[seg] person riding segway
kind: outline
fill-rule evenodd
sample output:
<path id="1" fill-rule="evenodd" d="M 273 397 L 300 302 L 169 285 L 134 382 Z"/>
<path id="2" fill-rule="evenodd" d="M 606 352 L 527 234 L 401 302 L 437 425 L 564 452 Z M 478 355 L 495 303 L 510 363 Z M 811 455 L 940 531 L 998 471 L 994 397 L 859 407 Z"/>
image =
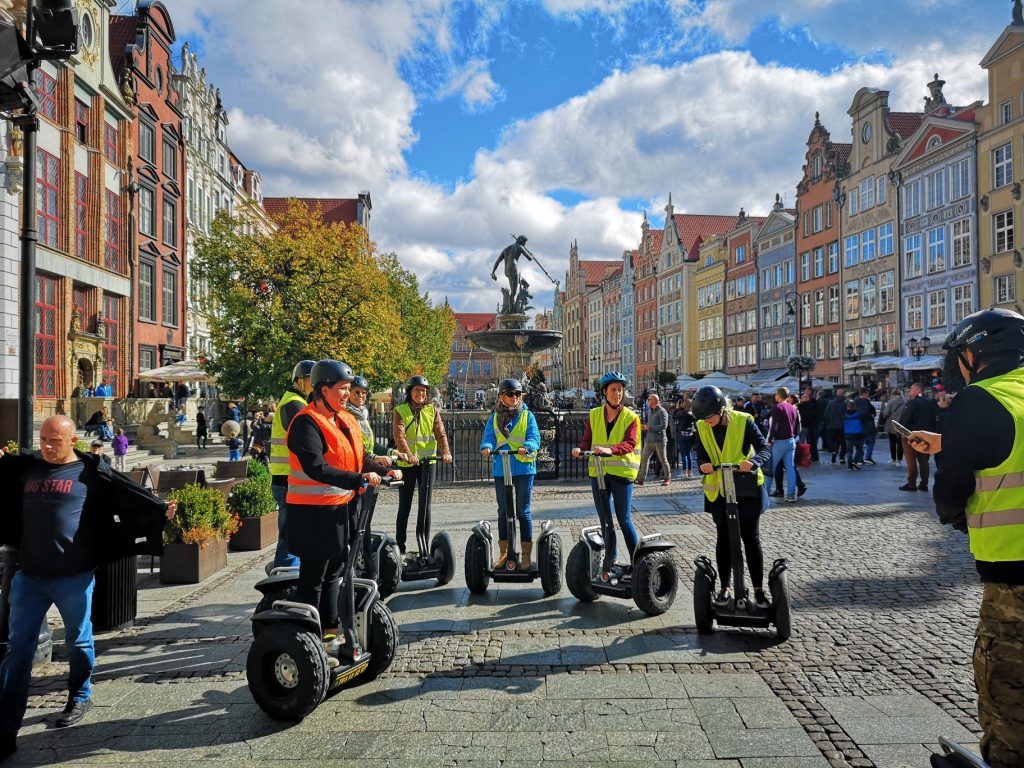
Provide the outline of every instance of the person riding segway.
<path id="1" fill-rule="evenodd" d="M 431 540 L 431 494 L 436 471 L 435 465 L 439 448 L 441 459 L 446 463 L 452 462 L 447 436 L 438 409 L 428 401 L 430 382 L 423 375 L 414 375 L 408 381 L 405 389 L 406 401 L 395 408 L 393 422 L 393 437 L 398 454 L 397 464 L 405 472 L 405 484 L 400 488 L 396 525 L 396 542 L 404 558 L 401 580 L 408 581 L 436 578 L 438 587 L 447 584 L 454 576 L 455 560 L 450 538 L 446 532 L 438 532 Z M 417 539 L 417 552 L 406 553 L 407 528 L 413 493 L 418 488 L 416 535 Z"/>
<path id="2" fill-rule="evenodd" d="M 779 639 L 788 639 L 790 631 L 787 565 L 784 559 L 776 560 L 768 578 L 774 602 L 769 601 L 763 589 L 763 557 L 758 530 L 760 516 L 767 503 L 761 467 L 770 462 L 771 450 L 750 414 L 735 410 L 718 387 L 706 386 L 697 390 L 692 403 L 692 412 L 698 420 L 696 449 L 705 498 L 705 512 L 712 514 L 717 530 L 716 555 L 718 574 L 707 556 L 700 556 L 695 561 L 694 605 L 697 628 L 700 633 L 711 633 L 715 620 L 720 624 L 766 627 L 774 622 Z M 754 599 L 750 601 L 744 584 L 741 540 L 754 590 Z M 715 582 L 720 575 L 721 589 L 714 594 Z"/>
<path id="3" fill-rule="evenodd" d="M 289 548 L 301 558 L 294 601 L 276 600 L 271 610 L 256 614 L 252 620 L 265 626 L 256 635 L 247 660 L 248 683 L 258 705 L 274 717 L 301 719 L 321 702 L 330 686 L 366 673 L 374 676 L 390 666 L 398 634 L 389 610 L 379 600 L 375 583 L 363 579 L 359 587 L 358 621 L 352 556 L 354 499 L 361 486 L 378 487 L 382 474 L 400 481 L 401 473 L 365 459 L 360 427 L 345 408 L 354 374 L 346 363 L 326 359 L 314 365 L 311 373 L 312 399 L 293 419 L 287 433 L 290 472 L 287 498 Z M 338 587 L 344 569 L 344 591 Z M 311 637 L 310 628 L 320 633 Z"/>
<path id="4" fill-rule="evenodd" d="M 656 532 L 639 539 L 631 519 L 632 487 L 640 469 L 641 439 L 638 415 L 623 406 L 627 380 L 620 372 L 613 371 L 602 375 L 599 384 L 605 403 L 591 410 L 580 445 L 572 450 L 573 457 L 588 457 L 591 486 L 600 525 L 582 529 L 580 540 L 569 554 L 566 567 L 566 583 L 573 595 L 583 602 L 592 602 L 601 594 L 633 600 L 648 615 L 658 615 L 668 610 L 674 601 L 678 583 L 678 575 L 668 550 L 676 546 Z M 630 560 L 629 564 L 615 564 L 616 536 L 611 504 L 622 531 Z"/>
<path id="5" fill-rule="evenodd" d="M 465 562 L 465 572 L 468 589 L 476 595 L 485 592 L 492 576 L 496 581 L 531 582 L 540 575 L 545 594 L 553 594 L 561 590 L 561 542 L 550 521 L 544 522 L 538 544 L 538 560 L 536 568 L 532 560 L 532 536 L 531 497 L 536 468 L 536 455 L 540 448 L 540 432 L 534 415 L 523 401 L 522 383 L 513 377 L 500 382 L 498 403 L 486 424 L 480 447 L 483 456 L 493 456 L 492 465 L 498 507 L 499 555 L 496 561 L 490 566 L 492 539 L 489 522 L 481 521 L 475 526 L 467 543 Z M 516 551 L 516 518 L 521 526 L 522 558 Z"/>

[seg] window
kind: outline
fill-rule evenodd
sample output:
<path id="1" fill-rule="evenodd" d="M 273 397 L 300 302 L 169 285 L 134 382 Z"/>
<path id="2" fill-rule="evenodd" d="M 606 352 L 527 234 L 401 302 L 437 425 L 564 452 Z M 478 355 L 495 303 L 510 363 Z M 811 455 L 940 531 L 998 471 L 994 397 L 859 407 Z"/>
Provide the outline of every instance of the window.
<path id="1" fill-rule="evenodd" d="M 952 222 L 952 268 L 967 266 L 971 263 L 971 219 L 967 218 Z"/>
<path id="2" fill-rule="evenodd" d="M 839 249 L 838 242 L 833 242 L 828 245 L 828 273 L 833 274 L 839 271 Z M 816 267 L 816 276 L 818 272 Z"/>
<path id="3" fill-rule="evenodd" d="M 864 231 L 861 235 L 861 261 L 865 262 L 873 260 L 876 254 L 875 249 L 875 231 L 873 229 Z"/>
<path id="4" fill-rule="evenodd" d="M 840 354 L 840 332 L 838 331 L 830 332 L 828 341 L 829 345 L 829 350 L 828 354 L 829 358 L 834 359 L 838 358 Z"/>
<path id="5" fill-rule="evenodd" d="M 881 325 L 880 342 L 880 352 L 891 352 L 896 351 L 896 327 L 895 323 L 890 323 Z"/>
<path id="6" fill-rule="evenodd" d="M 57 110 L 56 99 L 57 83 L 56 79 L 41 69 L 35 70 L 35 84 L 34 88 L 39 99 L 39 103 L 38 114 L 46 117 L 52 120 L 56 119 Z"/>
<path id="7" fill-rule="evenodd" d="M 117 147 L 118 131 L 116 126 L 104 121 L 104 155 L 106 159 L 115 164 L 118 164 L 117 151 Z"/>
<path id="8" fill-rule="evenodd" d="M 895 311 L 894 296 L 894 282 L 895 270 L 890 270 L 879 275 L 879 314 L 886 313 Z"/>
<path id="9" fill-rule="evenodd" d="M 922 211 L 922 179 L 917 179 L 905 185 L 904 192 L 904 208 L 906 217 L 911 217 L 919 215 Z"/>
<path id="10" fill-rule="evenodd" d="M 60 192 L 60 179 L 59 162 L 57 158 L 42 150 L 37 150 L 37 186 L 36 193 L 38 242 L 55 249 L 58 244 L 59 208 Z"/>
<path id="11" fill-rule="evenodd" d="M 35 395 L 41 397 L 56 397 L 57 383 L 57 324 L 58 282 L 56 278 L 41 274 L 36 274 L 35 324 L 34 343 L 35 353 Z"/>
<path id="12" fill-rule="evenodd" d="M 735 263 L 742 263 L 745 259 L 745 246 L 737 246 L 734 250 L 734 259 Z"/>
<path id="13" fill-rule="evenodd" d="M 847 320 L 858 319 L 860 311 L 859 290 L 859 281 L 856 280 L 846 281 L 846 308 L 845 317 Z"/>
<path id="14" fill-rule="evenodd" d="M 736 281 L 736 297 L 740 298 L 746 295 L 746 282 L 744 278 L 738 278 Z"/>
<path id="15" fill-rule="evenodd" d="M 996 253 L 1012 250 L 1014 247 L 1014 232 L 1013 209 L 997 213 L 993 217 L 995 249 Z"/>
<path id="16" fill-rule="evenodd" d="M 165 269 L 162 272 L 162 321 L 164 325 L 176 326 L 178 317 L 177 312 L 177 274 L 175 270 Z"/>
<path id="17" fill-rule="evenodd" d="M 747 311 L 747 325 L 749 330 L 756 330 L 756 310 L 751 309 Z"/>
<path id="18" fill-rule="evenodd" d="M 958 285 L 953 287 L 953 314 L 952 323 L 958 323 L 964 318 L 974 312 L 974 307 L 973 284 L 969 284 Z"/>
<path id="19" fill-rule="evenodd" d="M 793 260 L 787 260 L 784 265 L 785 271 L 785 281 L 787 285 L 791 285 L 794 281 L 795 276 L 794 271 L 795 266 Z"/>
<path id="20" fill-rule="evenodd" d="M 153 347 L 140 345 L 139 350 L 139 368 L 140 372 L 154 369 L 156 366 L 156 356 L 157 350 Z"/>
<path id="21" fill-rule="evenodd" d="M 190 178 L 189 177 L 187 184 L 188 210 L 187 208 L 188 223 L 195 222 L 196 216 L 195 191 L 194 179 Z"/>
<path id="22" fill-rule="evenodd" d="M 105 294 L 104 301 L 105 340 L 102 346 L 104 374 L 110 387 L 112 395 L 117 395 L 116 387 L 118 378 L 119 367 L 119 343 L 120 313 L 121 299 L 115 295 Z"/>
<path id="23" fill-rule="evenodd" d="M 811 261 L 810 263 L 811 256 L 810 252 L 803 252 L 800 257 L 801 266 L 800 273 L 800 277 L 801 281 L 807 281 L 810 279 L 811 269 Z"/>
<path id="24" fill-rule="evenodd" d="M 879 206 L 885 204 L 887 199 L 886 180 L 886 176 L 883 175 L 876 177 L 876 202 Z"/>
<path id="25" fill-rule="evenodd" d="M 823 228 L 823 206 L 819 205 L 812 210 L 812 220 L 813 232 L 816 233 L 820 232 Z"/>
<path id="26" fill-rule="evenodd" d="M 774 268 L 774 276 L 775 284 L 778 288 L 783 285 L 785 281 L 784 280 L 783 268 L 782 264 L 777 264 Z"/>
<path id="27" fill-rule="evenodd" d="M 705 371 L 709 369 L 706 363 L 706 351 L 702 349 L 698 351 L 698 367 L 699 371 Z"/>
<path id="28" fill-rule="evenodd" d="M 945 231 L 944 227 L 939 227 L 928 231 L 928 246 L 927 269 L 928 274 L 943 272 L 946 268 L 945 251 Z"/>
<path id="29" fill-rule="evenodd" d="M 78 285 L 73 285 L 72 295 L 74 311 L 78 314 L 81 329 L 86 332 L 94 333 L 96 329 L 95 290 L 86 286 Z"/>
<path id="30" fill-rule="evenodd" d="M 139 193 L 139 231 L 143 234 L 147 235 L 151 237 L 155 237 L 155 214 L 154 205 L 155 193 L 153 189 L 146 187 L 141 187 Z"/>
<path id="31" fill-rule="evenodd" d="M 927 188 L 927 206 L 929 210 L 942 206 L 945 202 L 944 170 L 941 169 L 926 176 Z"/>
<path id="32" fill-rule="evenodd" d="M 812 297 L 810 293 L 805 293 L 800 296 L 801 306 L 801 328 L 810 328 L 812 323 L 811 304 Z"/>
<path id="33" fill-rule="evenodd" d="M 819 326 L 824 324 L 824 297 L 825 293 L 824 289 L 819 289 L 814 292 L 814 325 Z"/>
<path id="34" fill-rule="evenodd" d="M 874 207 L 874 177 L 869 177 L 862 180 L 860 184 L 860 210 L 867 210 Z"/>
<path id="35" fill-rule="evenodd" d="M 810 234 L 810 219 L 808 211 L 804 211 L 802 215 L 802 233 L 805 238 Z"/>
<path id="36" fill-rule="evenodd" d="M 858 213 L 859 196 L 858 189 L 855 187 L 850 189 L 848 194 L 849 210 L 849 215 L 852 216 Z"/>
<path id="37" fill-rule="evenodd" d="M 905 298 L 906 316 L 906 329 L 909 331 L 917 331 L 921 330 L 923 325 L 922 302 L 922 295 L 912 295 Z"/>
<path id="38" fill-rule="evenodd" d="M 877 275 L 871 275 L 864 277 L 861 281 L 861 317 L 867 317 L 876 315 L 878 311 L 877 300 Z"/>
<path id="39" fill-rule="evenodd" d="M 168 245 L 173 247 L 177 245 L 177 221 L 176 217 L 177 205 L 176 201 L 165 197 L 163 204 L 162 233 L 163 242 Z"/>
<path id="40" fill-rule="evenodd" d="M 163 171 L 166 176 L 171 179 L 177 180 L 177 149 L 172 142 L 165 140 L 163 143 Z"/>
<path id="41" fill-rule="evenodd" d="M 928 308 L 929 318 L 928 327 L 931 329 L 938 329 L 945 328 L 947 324 L 946 307 L 947 309 L 947 294 L 946 290 L 933 291 L 928 293 Z"/>
<path id="42" fill-rule="evenodd" d="M 140 157 L 152 163 L 155 161 L 155 145 L 154 128 L 144 122 L 139 122 L 139 153 Z"/>
<path id="43" fill-rule="evenodd" d="M 87 233 L 88 227 L 88 180 L 86 176 L 76 172 L 75 177 L 75 218 L 74 222 L 75 236 L 75 256 L 80 259 L 86 259 L 88 239 Z"/>
<path id="44" fill-rule="evenodd" d="M 753 295 L 757 293 L 756 278 L 756 273 L 752 273 L 747 276 L 747 292 L 749 295 Z"/>
<path id="45" fill-rule="evenodd" d="M 736 333 L 736 318 L 734 314 L 731 314 L 726 317 L 726 333 L 731 335 Z"/>
<path id="46" fill-rule="evenodd" d="M 119 273 L 120 270 L 120 197 L 109 190 L 106 191 L 104 246 L 104 267 Z"/>
<path id="47" fill-rule="evenodd" d="M 845 243 L 845 259 L 844 263 L 845 267 L 851 267 L 857 265 L 858 251 L 858 235 L 854 235 L 846 238 Z"/>
<path id="48" fill-rule="evenodd" d="M 922 270 L 921 235 L 917 234 L 905 238 L 904 255 L 904 279 L 917 277 L 921 276 Z"/>
<path id="49" fill-rule="evenodd" d="M 826 338 L 825 334 L 819 334 L 814 337 L 814 355 L 817 360 L 821 360 L 825 359 L 826 353 Z"/>
<path id="50" fill-rule="evenodd" d="M 862 336 L 862 342 L 868 354 L 877 353 L 879 349 L 878 340 L 878 331 L 877 327 L 868 327 L 863 329 Z"/>
<path id="51" fill-rule="evenodd" d="M 80 100 L 75 99 L 75 127 L 77 140 L 81 143 L 85 144 L 89 144 L 89 115 L 90 107 Z"/>
<path id="52" fill-rule="evenodd" d="M 998 188 L 1012 183 L 1013 179 L 1012 143 L 1007 143 L 993 150 L 993 187 Z"/>
<path id="53" fill-rule="evenodd" d="M 966 158 L 952 164 L 949 171 L 950 175 L 950 200 L 956 200 L 970 195 L 970 160 Z"/>
<path id="54" fill-rule="evenodd" d="M 761 290 L 767 290 L 771 289 L 772 285 L 771 278 L 771 272 L 770 268 L 764 268 L 761 273 L 762 279 L 762 283 Z"/>
<path id="55" fill-rule="evenodd" d="M 894 254 L 894 237 L 893 230 L 894 226 L 893 222 L 888 222 L 879 226 L 878 231 L 878 252 L 879 258 Z"/>
<path id="56" fill-rule="evenodd" d="M 840 320 L 840 308 L 839 285 L 828 286 L 828 323 L 838 323 Z"/>
<path id="57" fill-rule="evenodd" d="M 826 203 L 825 208 L 825 215 L 826 219 L 825 224 L 826 228 L 831 228 L 833 225 L 833 205 L 831 201 Z"/>
<path id="58" fill-rule="evenodd" d="M 1011 100 L 1007 100 L 999 104 L 1000 125 L 1004 125 L 1010 123 L 1012 120 L 1012 104 Z"/>
<path id="59" fill-rule="evenodd" d="M 155 265 L 146 261 L 139 261 L 139 268 L 138 286 L 139 294 L 138 299 L 139 315 L 140 320 L 155 321 L 154 307 L 155 301 Z"/>
<path id="60" fill-rule="evenodd" d="M 998 304 L 1012 303 L 1016 301 L 1015 280 L 1015 275 L 1005 275 L 994 278 L 995 296 L 995 302 Z"/>

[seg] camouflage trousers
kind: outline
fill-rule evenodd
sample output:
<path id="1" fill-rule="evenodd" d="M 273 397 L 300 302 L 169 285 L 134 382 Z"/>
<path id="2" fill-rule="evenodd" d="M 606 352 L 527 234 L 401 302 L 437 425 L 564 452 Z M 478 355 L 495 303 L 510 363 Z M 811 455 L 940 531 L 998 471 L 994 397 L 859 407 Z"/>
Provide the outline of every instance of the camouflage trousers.
<path id="1" fill-rule="evenodd" d="M 1015 768 L 1024 765 L 1024 586 L 986 583 L 980 611 L 973 661 L 978 698 L 979 721 L 984 733 L 981 742 L 981 753 L 992 768 Z"/>

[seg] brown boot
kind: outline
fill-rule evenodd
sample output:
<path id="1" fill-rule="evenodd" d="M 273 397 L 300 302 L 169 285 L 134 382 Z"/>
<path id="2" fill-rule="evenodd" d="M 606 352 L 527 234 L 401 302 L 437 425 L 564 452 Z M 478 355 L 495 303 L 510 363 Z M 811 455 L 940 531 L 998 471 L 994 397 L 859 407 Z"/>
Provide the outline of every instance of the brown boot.
<path id="1" fill-rule="evenodd" d="M 504 567 L 505 564 L 508 559 L 508 543 L 504 540 L 499 540 L 499 557 L 492 567 L 492 570 L 498 570 Z"/>
<path id="2" fill-rule="evenodd" d="M 521 561 L 519 567 L 520 570 L 524 571 L 528 570 L 532 567 L 531 558 L 533 545 L 533 541 L 526 541 L 521 542 L 522 552 Z"/>

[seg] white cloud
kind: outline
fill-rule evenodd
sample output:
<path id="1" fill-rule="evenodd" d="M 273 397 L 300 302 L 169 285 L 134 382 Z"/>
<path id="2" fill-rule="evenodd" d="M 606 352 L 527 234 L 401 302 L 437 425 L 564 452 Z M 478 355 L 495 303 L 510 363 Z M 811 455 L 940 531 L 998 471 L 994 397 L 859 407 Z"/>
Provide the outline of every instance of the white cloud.
<path id="1" fill-rule="evenodd" d="M 439 91 L 438 98 L 444 98 L 456 94 L 461 94 L 464 106 L 468 111 L 475 112 L 492 105 L 501 94 L 499 86 L 495 82 L 490 74 L 488 61 L 481 59 L 475 59 L 466 63 L 460 71 L 453 74 L 447 85 Z"/>

